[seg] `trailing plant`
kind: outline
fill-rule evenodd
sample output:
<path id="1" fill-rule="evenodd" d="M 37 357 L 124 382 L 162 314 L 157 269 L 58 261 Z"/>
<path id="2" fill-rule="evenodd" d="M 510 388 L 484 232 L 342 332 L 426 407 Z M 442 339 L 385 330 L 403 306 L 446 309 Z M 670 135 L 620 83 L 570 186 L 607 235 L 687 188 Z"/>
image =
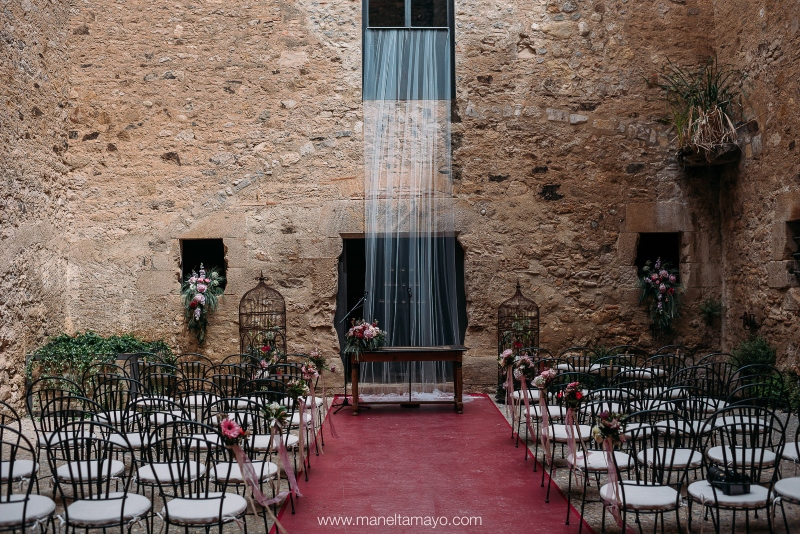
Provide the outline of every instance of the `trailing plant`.
<path id="1" fill-rule="evenodd" d="M 738 141 L 737 128 L 743 121 L 743 93 L 741 86 L 746 76 L 741 71 L 725 66 L 720 66 L 716 57 L 712 57 L 695 70 L 681 67 L 668 60 L 661 73 L 659 83 L 655 84 L 665 92 L 665 99 L 670 109 L 670 121 L 676 128 L 677 141 L 679 149 L 693 146 L 708 152 L 712 151 L 715 146 Z"/>
<path id="2" fill-rule="evenodd" d="M 723 305 L 720 300 L 713 298 L 705 298 L 700 304 L 700 315 L 706 324 L 710 326 L 713 325 L 714 321 L 721 316 L 723 309 Z"/>
<path id="3" fill-rule="evenodd" d="M 185 317 L 188 329 L 194 333 L 200 345 L 204 342 L 208 323 L 207 314 L 216 310 L 218 299 L 224 291 L 221 285 L 224 279 L 215 267 L 207 272 L 201 262 L 198 272 L 193 270 L 183 283 L 181 295 L 185 311 Z"/>
<path id="4" fill-rule="evenodd" d="M 753 336 L 742 342 L 735 348 L 731 352 L 733 364 L 738 367 L 755 364 L 770 365 L 775 365 L 776 359 L 776 351 L 767 341 L 763 336 Z"/>
<path id="5" fill-rule="evenodd" d="M 645 263 L 638 281 L 641 291 L 639 299 L 640 304 L 645 303 L 648 307 L 653 327 L 656 331 L 667 332 L 671 330 L 672 320 L 679 318 L 680 298 L 682 287 L 677 280 L 677 270 L 672 268 L 668 262 L 662 263 L 659 257 L 652 266 L 649 260 Z"/>
<path id="6" fill-rule="evenodd" d="M 176 358 L 172 350 L 163 340 L 147 341 L 131 334 L 115 335 L 104 337 L 92 331 L 72 335 L 62 334 L 50 338 L 46 344 L 33 351 L 29 356 L 26 366 L 26 376 L 31 379 L 35 370 L 42 376 L 61 376 L 80 383 L 84 373 L 94 362 L 114 362 L 117 354 L 138 353 L 149 353 L 157 356 L 159 360 L 174 365 Z"/>

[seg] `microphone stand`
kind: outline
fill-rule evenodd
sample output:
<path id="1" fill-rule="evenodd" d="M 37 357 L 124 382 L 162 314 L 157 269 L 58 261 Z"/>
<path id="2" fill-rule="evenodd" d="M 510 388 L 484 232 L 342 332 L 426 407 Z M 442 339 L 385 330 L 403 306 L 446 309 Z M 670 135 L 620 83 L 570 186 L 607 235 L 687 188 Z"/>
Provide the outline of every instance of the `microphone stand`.
<path id="1" fill-rule="evenodd" d="M 344 387 L 344 392 L 343 401 L 337 404 L 333 403 L 330 408 L 336 407 L 333 413 L 335 414 L 345 407 L 352 406 L 347 397 L 347 390 L 349 370 L 350 365 L 349 360 L 349 353 L 341 352 L 340 356 L 343 361 Z M 357 308 L 362 307 L 368 295 L 368 291 L 365 291 L 363 296 L 359 300 L 345 315 L 340 321 L 339 324 L 343 324 Z M 360 408 L 370 409 L 370 407 L 361 405 Z"/>

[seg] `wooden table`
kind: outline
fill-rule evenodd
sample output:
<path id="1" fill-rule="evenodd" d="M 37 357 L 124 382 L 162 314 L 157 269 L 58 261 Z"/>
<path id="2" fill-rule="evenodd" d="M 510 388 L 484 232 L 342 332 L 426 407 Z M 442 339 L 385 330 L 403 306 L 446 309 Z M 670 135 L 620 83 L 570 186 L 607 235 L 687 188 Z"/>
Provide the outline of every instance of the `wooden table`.
<path id="1" fill-rule="evenodd" d="M 455 409 L 459 414 L 463 413 L 463 404 L 462 400 L 463 388 L 462 366 L 463 354 L 468 348 L 462 346 L 434 346 L 430 347 L 383 347 L 374 351 L 365 351 L 358 355 L 352 353 L 349 355 L 351 370 L 353 415 L 359 415 L 359 395 L 358 391 L 360 362 L 430 362 L 449 361 L 453 362 L 454 400 L 428 401 L 409 400 L 372 402 L 369 404 L 394 404 L 398 403 L 407 404 L 434 404 L 453 403 Z"/>

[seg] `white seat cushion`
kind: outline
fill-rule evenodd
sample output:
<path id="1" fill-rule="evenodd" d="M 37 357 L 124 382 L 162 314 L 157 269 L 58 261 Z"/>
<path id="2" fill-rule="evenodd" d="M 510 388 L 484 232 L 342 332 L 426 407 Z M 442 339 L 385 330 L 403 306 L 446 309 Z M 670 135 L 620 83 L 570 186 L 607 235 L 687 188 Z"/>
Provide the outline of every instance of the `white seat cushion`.
<path id="1" fill-rule="evenodd" d="M 220 499 L 224 499 L 222 506 L 222 521 L 228 521 L 243 514 L 247 506 L 246 500 L 237 494 L 229 493 L 218 493 L 208 493 L 208 498 L 177 498 L 170 501 L 166 504 L 166 518 L 169 522 L 184 525 L 201 525 L 220 522 Z"/>
<path id="2" fill-rule="evenodd" d="M 115 433 L 108 436 L 108 441 L 120 447 L 126 447 L 130 443 L 131 448 L 135 450 L 141 449 L 143 442 L 149 442 L 149 436 L 143 436 L 138 433 L 127 433 L 123 435 L 127 438 L 127 444 L 122 434 Z"/>
<path id="3" fill-rule="evenodd" d="M 548 405 L 547 407 L 548 417 L 553 420 L 559 420 L 566 416 L 567 409 L 562 407 L 558 405 Z M 538 403 L 530 405 L 530 417 L 537 420 L 541 419 L 541 409 Z M 523 410 L 523 417 L 526 411 Z"/>
<path id="4" fill-rule="evenodd" d="M 291 425 L 295 427 L 300 425 L 300 412 L 296 412 L 292 416 Z M 303 419 L 306 425 L 308 425 L 312 419 L 312 415 L 306 412 L 303 415 Z"/>
<path id="5" fill-rule="evenodd" d="M 793 477 L 789 478 L 784 478 L 775 483 L 774 489 L 775 493 L 786 499 L 796 502 L 800 502 L 800 477 Z"/>
<path id="6" fill-rule="evenodd" d="M 757 508 L 766 506 L 768 497 L 768 489 L 762 486 L 751 484 L 750 489 L 750 493 L 742 495 L 726 496 L 721 489 L 717 489 L 716 494 L 717 503 L 720 507 L 729 508 Z M 714 504 L 715 500 L 715 495 L 714 490 L 709 482 L 705 480 L 700 480 L 689 485 L 687 489 L 689 495 L 697 501 L 706 504 Z"/>
<path id="7" fill-rule="evenodd" d="M 240 468 L 237 462 L 226 462 L 213 465 L 211 476 L 216 480 L 227 481 L 233 484 L 240 484 L 244 483 Z M 271 462 L 263 461 L 252 462 L 252 466 L 258 480 L 263 481 L 273 478 L 278 473 L 278 466 Z"/>
<path id="8" fill-rule="evenodd" d="M 125 466 L 122 461 L 105 459 L 103 460 L 94 460 L 70 462 L 57 468 L 56 475 L 59 480 L 70 480 L 74 479 L 83 480 L 96 480 L 99 476 L 104 479 L 109 475 L 113 477 L 119 476 L 123 471 Z M 107 465 L 110 460 L 111 466 Z"/>
<path id="9" fill-rule="evenodd" d="M 673 509 L 677 506 L 678 494 L 674 488 L 668 486 L 624 483 L 624 502 L 626 510 L 635 510 L 639 511 L 652 510 L 666 510 Z M 611 502 L 614 498 L 612 485 L 606 484 L 600 488 L 600 496 L 606 502 Z M 618 493 L 619 497 L 622 502 L 622 493 Z"/>
<path id="10" fill-rule="evenodd" d="M 643 439 L 649 436 L 652 432 L 651 426 L 647 423 L 628 423 L 626 426 L 626 431 L 624 434 L 627 439 Z"/>
<path id="11" fill-rule="evenodd" d="M 755 418 L 747 416 L 725 416 L 715 420 L 714 426 L 718 427 L 723 426 L 729 426 L 733 425 L 746 428 L 753 422 L 759 425 L 761 432 L 765 430 L 766 421 L 762 418 Z"/>
<path id="12" fill-rule="evenodd" d="M 582 470 L 584 469 L 590 472 L 608 472 L 608 464 L 606 455 L 604 451 L 594 450 L 590 450 L 584 464 L 582 451 L 577 453 L 578 456 L 577 465 L 571 455 L 567 455 L 568 464 Z M 614 451 L 617 464 L 620 470 L 629 470 L 633 461 L 629 455 L 620 451 Z"/>
<path id="13" fill-rule="evenodd" d="M 207 406 L 219 399 L 218 395 L 208 394 L 205 395 L 201 394 L 197 394 L 195 395 L 190 395 L 182 398 L 181 401 L 183 406 L 192 407 L 198 407 Z"/>
<path id="14" fill-rule="evenodd" d="M 770 466 L 774 464 L 777 455 L 772 450 L 764 450 L 760 448 L 750 449 L 744 449 L 736 447 L 732 452 L 729 447 L 726 453 L 729 464 L 733 464 L 735 459 L 736 466 L 751 466 L 755 462 L 759 462 L 764 466 Z M 724 460 L 722 445 L 710 448 L 706 453 L 709 459 L 718 464 L 723 464 Z"/>
<path id="15" fill-rule="evenodd" d="M 659 450 L 659 454 L 658 463 L 662 466 L 666 463 L 671 465 L 675 470 L 687 467 L 692 468 L 699 468 L 702 463 L 702 455 L 699 451 L 683 448 L 678 449 L 665 451 L 663 449 Z M 637 458 L 640 463 L 645 463 L 645 457 L 648 465 L 654 465 L 656 458 L 656 454 L 655 449 L 649 448 L 645 451 L 641 451 L 637 454 Z"/>
<path id="16" fill-rule="evenodd" d="M 114 426 L 122 423 L 134 417 L 133 415 L 126 411 L 118 410 L 95 414 L 93 418 L 96 421 Z"/>
<path id="17" fill-rule="evenodd" d="M 800 459 L 798 456 L 798 442 L 790 442 L 785 444 L 785 446 L 780 456 L 785 460 L 796 462 Z"/>
<path id="18" fill-rule="evenodd" d="M 159 396 L 150 396 L 142 397 L 136 400 L 135 404 L 142 406 L 155 406 L 162 405 L 163 401 L 174 402 L 174 398 L 167 396 Z"/>
<path id="19" fill-rule="evenodd" d="M 67 507 L 66 513 L 69 525 L 80 527 L 95 527 L 120 524 L 120 518 L 124 524 L 136 518 L 143 518 L 151 508 L 151 501 L 146 497 L 133 493 L 112 492 L 108 494 L 108 499 L 87 499 L 75 501 Z"/>
<path id="20" fill-rule="evenodd" d="M 557 442 L 564 443 L 568 442 L 567 425 L 557 424 L 552 424 L 551 428 L 547 428 L 546 432 L 550 440 Z M 588 425 L 578 425 L 579 431 L 574 433 L 574 438 L 578 441 L 589 441 L 591 438 L 591 427 Z"/>
<path id="21" fill-rule="evenodd" d="M 39 466 L 32 460 L 18 459 L 13 462 L 13 471 L 12 469 L 12 461 L 0 461 L 0 481 L 8 481 L 10 475 L 15 481 L 24 478 L 30 478 L 33 473 L 38 471 Z"/>
<path id="22" fill-rule="evenodd" d="M 708 413 L 712 413 L 729 405 L 726 401 L 720 399 L 716 399 L 709 397 L 703 397 L 699 399 L 699 400 L 707 414 Z"/>
<path id="23" fill-rule="evenodd" d="M 271 437 L 269 434 L 251 435 L 252 445 L 254 450 L 262 451 L 271 450 L 277 450 L 277 447 L 271 447 L 270 439 Z M 299 437 L 292 434 L 288 436 L 288 440 L 285 442 L 288 449 L 298 446 L 299 441 Z M 276 435 L 275 445 L 277 444 L 278 436 Z M 284 435 L 282 439 L 286 440 Z"/>
<path id="24" fill-rule="evenodd" d="M 169 484 L 176 480 L 179 474 L 185 470 L 185 464 L 179 464 L 156 463 L 142 466 L 137 471 L 137 477 L 140 482 L 151 484 L 165 483 Z M 207 467 L 197 462 L 192 462 L 188 464 L 189 479 L 193 480 L 205 473 Z"/>
<path id="25" fill-rule="evenodd" d="M 312 407 L 312 405 L 316 407 L 322 406 L 323 402 L 323 398 L 319 396 L 315 396 L 313 399 L 313 404 L 310 396 L 306 398 L 305 407 L 308 408 Z M 279 403 L 285 406 L 291 407 L 294 403 L 293 399 L 289 398 L 285 398 Z"/>
<path id="26" fill-rule="evenodd" d="M 173 410 L 164 412 L 162 411 L 151 413 L 149 416 L 150 421 L 158 426 L 169 422 L 191 419 L 191 415 L 179 410 Z"/>
<path id="27" fill-rule="evenodd" d="M 667 433 L 675 432 L 679 434 L 687 434 L 693 431 L 696 434 L 700 434 L 703 429 L 706 425 L 706 421 L 696 420 L 677 420 L 679 421 L 671 420 L 670 420 L 656 422 L 655 426 L 659 428 L 666 429 Z"/>
<path id="28" fill-rule="evenodd" d="M 625 413 L 629 409 L 629 405 L 614 401 L 605 401 L 601 403 L 592 403 L 592 405 L 596 411 L 605 410 L 614 413 Z M 591 409 L 589 405 L 583 405 L 580 410 L 583 413 L 588 413 Z"/>
<path id="29" fill-rule="evenodd" d="M 194 450 L 196 449 L 205 450 L 209 445 L 209 443 L 213 444 L 218 447 L 223 445 L 219 434 L 213 433 L 215 434 L 192 434 L 191 438 L 187 438 L 190 445 L 190 449 Z"/>
<path id="30" fill-rule="evenodd" d="M 17 494 L 12 494 L 6 499 L 5 495 L 0 502 L 0 528 L 8 528 L 16 525 L 20 527 L 23 523 L 23 509 L 25 514 L 25 525 L 30 525 L 37 521 L 45 519 L 54 513 L 56 506 L 54 501 L 47 497 L 34 494 L 29 495 L 29 500 L 25 508 L 25 495 Z"/>
<path id="31" fill-rule="evenodd" d="M 529 400 L 538 401 L 541 393 L 539 389 L 534 387 L 527 390 Z M 516 400 L 522 400 L 524 403 L 524 398 L 522 390 L 516 390 L 512 392 L 512 397 Z"/>

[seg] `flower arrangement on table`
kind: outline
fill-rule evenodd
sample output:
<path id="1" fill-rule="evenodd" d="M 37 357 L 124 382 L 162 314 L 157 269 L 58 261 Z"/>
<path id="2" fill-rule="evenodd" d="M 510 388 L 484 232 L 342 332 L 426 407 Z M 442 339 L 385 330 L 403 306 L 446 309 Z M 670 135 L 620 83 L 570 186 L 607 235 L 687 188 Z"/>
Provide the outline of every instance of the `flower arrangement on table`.
<path id="1" fill-rule="evenodd" d="M 667 263 L 662 263 L 659 257 L 651 267 L 651 261 L 647 261 L 642 269 L 642 275 L 638 282 L 641 290 L 639 300 L 640 304 L 644 303 L 648 306 L 652 323 L 654 328 L 661 331 L 669 331 L 672 321 L 679 317 L 680 299 L 680 294 L 682 287 L 677 280 L 678 271 L 674 269 Z"/>
<path id="2" fill-rule="evenodd" d="M 351 321 L 351 327 L 346 334 L 346 342 L 345 353 L 356 353 L 356 361 L 358 361 L 358 355 L 367 350 L 375 350 L 385 343 L 386 332 L 377 327 L 377 320 L 370 323 L 363 320 L 354 320 Z"/>
<path id="3" fill-rule="evenodd" d="M 596 418 L 596 423 L 592 430 L 592 436 L 597 443 L 601 444 L 610 439 L 613 447 L 627 440 L 624 432 L 627 415 L 606 411 L 601 411 Z"/>
<path id="4" fill-rule="evenodd" d="M 247 425 L 242 425 L 231 419 L 226 415 L 220 415 L 218 429 L 222 442 L 228 447 L 239 446 L 244 439 L 247 438 Z"/>
<path id="5" fill-rule="evenodd" d="M 221 284 L 224 280 L 216 268 L 206 271 L 202 263 L 198 271 L 192 271 L 191 275 L 187 277 L 182 286 L 181 295 L 185 311 L 185 317 L 188 329 L 194 333 L 200 345 L 204 342 L 208 323 L 208 314 L 216 309 L 219 296 L 224 292 Z"/>

